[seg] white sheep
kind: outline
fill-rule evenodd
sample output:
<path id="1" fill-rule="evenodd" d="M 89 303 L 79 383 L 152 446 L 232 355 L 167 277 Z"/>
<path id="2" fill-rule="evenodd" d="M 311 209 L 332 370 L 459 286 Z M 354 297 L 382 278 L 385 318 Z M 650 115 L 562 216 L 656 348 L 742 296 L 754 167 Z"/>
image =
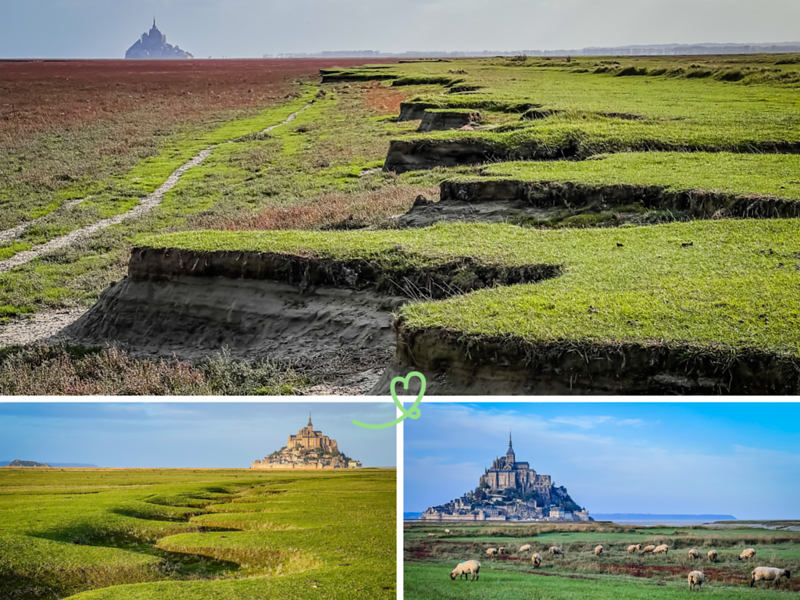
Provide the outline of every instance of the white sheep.
<path id="1" fill-rule="evenodd" d="M 780 584 L 781 578 L 785 577 L 787 580 L 790 579 L 790 572 L 786 569 L 770 567 L 756 567 L 751 574 L 750 587 L 754 586 L 755 582 L 760 581 L 774 581 L 777 588 Z"/>
<path id="2" fill-rule="evenodd" d="M 433 533 L 429 533 L 426 535 L 430 538 L 435 537 L 435 534 Z"/>
<path id="3" fill-rule="evenodd" d="M 718 557 L 718 552 L 714 549 L 713 549 L 709 551 L 707 555 L 710 562 L 716 562 Z"/>
<path id="4" fill-rule="evenodd" d="M 506 553 L 505 551 L 505 547 L 499 547 L 498 550 L 498 555 L 502 555 Z"/>
<path id="5" fill-rule="evenodd" d="M 596 556 L 600 556 L 603 552 L 603 547 L 602 545 L 598 545 L 594 550 L 595 557 Z"/>
<path id="6" fill-rule="evenodd" d="M 693 548 L 688 551 L 688 553 L 690 558 L 694 560 L 700 558 L 700 554 L 698 550 L 694 548 Z"/>
<path id="7" fill-rule="evenodd" d="M 641 551 L 641 545 L 639 544 L 635 544 L 637 545 L 632 545 L 628 546 L 627 550 L 629 554 L 633 554 Z"/>
<path id="8" fill-rule="evenodd" d="M 449 529 L 445 529 L 444 531 L 446 534 L 450 534 L 451 533 Z"/>
<path id="9" fill-rule="evenodd" d="M 564 553 L 563 550 L 559 547 L 554 546 L 549 548 L 548 552 L 552 555 L 562 555 L 563 557 Z"/>
<path id="10" fill-rule="evenodd" d="M 699 571 L 693 571 L 688 574 L 688 582 L 690 591 L 692 591 L 696 586 L 699 591 L 703 583 L 705 583 L 707 579 L 710 579 L 710 577 Z"/>
<path id="11" fill-rule="evenodd" d="M 532 555 L 531 561 L 533 565 L 534 568 L 539 568 L 541 564 L 542 560 L 541 556 L 537 553 L 536 553 Z"/>
<path id="12" fill-rule="evenodd" d="M 496 555 L 498 552 L 497 548 L 490 548 L 486 550 L 486 554 L 491 557 Z"/>
<path id="13" fill-rule="evenodd" d="M 667 554 L 669 549 L 669 547 L 665 544 L 663 544 L 658 546 L 653 550 L 653 554 L 658 554 L 662 553 Z"/>
<path id="14" fill-rule="evenodd" d="M 529 544 L 527 544 L 520 547 L 519 550 L 520 553 L 524 552 L 532 550 L 531 549 L 531 545 Z"/>
<path id="15" fill-rule="evenodd" d="M 755 557 L 756 553 L 755 549 L 751 548 L 750 548 L 743 550 L 741 554 L 739 555 L 738 560 L 746 559 L 750 559 L 754 557 Z"/>
<path id="16" fill-rule="evenodd" d="M 643 548 L 641 552 L 642 554 L 651 553 L 655 550 L 656 546 L 654 545 L 648 545 Z"/>
<path id="17" fill-rule="evenodd" d="M 472 575 L 471 581 L 475 581 L 479 578 L 480 562 L 476 560 L 471 560 L 457 564 L 459 565 L 451 572 L 450 577 L 452 581 L 458 576 L 460 580 L 462 576 L 466 576 L 467 580 L 470 580 L 469 576 Z"/>

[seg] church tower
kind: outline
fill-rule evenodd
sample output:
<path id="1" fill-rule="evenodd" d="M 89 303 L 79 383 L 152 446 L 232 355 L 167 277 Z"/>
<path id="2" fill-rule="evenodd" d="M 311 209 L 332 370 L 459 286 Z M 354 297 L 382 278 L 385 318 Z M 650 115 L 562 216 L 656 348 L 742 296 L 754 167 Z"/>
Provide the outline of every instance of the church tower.
<path id="1" fill-rule="evenodd" d="M 510 430 L 509 437 L 509 446 L 506 455 L 506 466 L 509 468 L 513 468 L 515 463 L 515 455 L 512 442 L 511 432 Z"/>

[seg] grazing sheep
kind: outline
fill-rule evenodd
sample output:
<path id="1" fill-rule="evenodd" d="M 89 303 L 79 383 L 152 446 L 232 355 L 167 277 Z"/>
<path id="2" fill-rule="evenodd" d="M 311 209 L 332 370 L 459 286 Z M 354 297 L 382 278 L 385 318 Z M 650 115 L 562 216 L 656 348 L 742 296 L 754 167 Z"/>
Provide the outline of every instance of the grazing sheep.
<path id="1" fill-rule="evenodd" d="M 632 545 L 628 546 L 627 550 L 629 554 L 633 554 L 641 551 L 641 545 L 639 544 L 635 544 L 637 545 Z"/>
<path id="2" fill-rule="evenodd" d="M 700 554 L 698 550 L 694 548 L 691 548 L 688 553 L 690 558 L 694 560 L 699 559 L 701 555 Z"/>
<path id="3" fill-rule="evenodd" d="M 754 586 L 755 582 L 760 581 L 775 581 L 776 587 L 779 587 L 781 578 L 785 577 L 787 580 L 790 579 L 790 573 L 787 569 L 768 567 L 756 567 L 751 574 L 750 587 Z"/>
<path id="4" fill-rule="evenodd" d="M 533 565 L 534 568 L 539 568 L 541 564 L 542 560 L 540 554 L 536 553 L 532 555 L 531 561 Z"/>
<path id="5" fill-rule="evenodd" d="M 446 529 L 444 530 L 446 534 L 450 534 L 451 533 L 449 529 Z"/>
<path id="6" fill-rule="evenodd" d="M 564 553 L 563 550 L 559 547 L 554 546 L 549 548 L 548 552 L 552 555 L 562 555 L 563 557 Z"/>
<path id="7" fill-rule="evenodd" d="M 667 554 L 669 549 L 669 547 L 665 544 L 663 544 L 658 546 L 653 550 L 653 554 L 658 554 L 662 553 Z"/>
<path id="8" fill-rule="evenodd" d="M 433 533 L 428 533 L 427 535 L 429 538 L 434 537 L 435 537 L 435 534 Z"/>
<path id="9" fill-rule="evenodd" d="M 756 556 L 756 552 L 753 548 L 749 548 L 744 550 L 743 550 L 741 554 L 739 555 L 738 560 L 746 559 L 750 559 Z"/>
<path id="10" fill-rule="evenodd" d="M 651 553 L 655 550 L 656 546 L 654 545 L 649 545 L 645 547 L 644 547 L 641 552 L 643 554 L 647 553 Z"/>
<path id="11" fill-rule="evenodd" d="M 530 551 L 531 549 L 531 545 L 529 544 L 527 544 L 520 547 L 519 550 L 520 554 L 522 552 Z"/>
<path id="12" fill-rule="evenodd" d="M 451 572 L 450 577 L 454 581 L 457 575 L 461 579 L 464 575 L 469 581 L 469 574 L 473 575 L 471 581 L 475 581 L 479 578 L 480 562 L 475 560 L 471 560 L 457 564 L 459 565 Z"/>
<path id="13" fill-rule="evenodd" d="M 594 550 L 595 557 L 596 556 L 600 556 L 603 552 L 603 547 L 602 545 L 598 545 Z"/>
<path id="14" fill-rule="evenodd" d="M 496 555 L 498 551 L 496 548 L 490 548 L 486 550 L 486 554 L 491 557 Z"/>
<path id="15" fill-rule="evenodd" d="M 702 585 L 706 580 L 711 578 L 699 571 L 693 571 L 688 574 L 688 582 L 690 591 L 692 591 L 696 586 L 699 591 Z"/>
<path id="16" fill-rule="evenodd" d="M 707 555 L 710 562 L 716 562 L 718 557 L 718 554 L 716 550 L 713 549 L 709 551 Z"/>
<path id="17" fill-rule="evenodd" d="M 499 547 L 498 550 L 498 555 L 501 555 L 506 553 L 505 551 L 505 547 Z"/>

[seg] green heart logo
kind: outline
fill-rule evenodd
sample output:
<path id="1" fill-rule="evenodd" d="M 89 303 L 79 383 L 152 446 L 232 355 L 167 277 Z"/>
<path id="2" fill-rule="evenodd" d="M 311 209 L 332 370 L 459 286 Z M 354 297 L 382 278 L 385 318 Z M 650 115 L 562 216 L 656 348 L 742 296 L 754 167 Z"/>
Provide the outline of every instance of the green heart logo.
<path id="1" fill-rule="evenodd" d="M 368 424 L 355 420 L 352 422 L 357 426 L 369 429 L 381 429 L 395 426 L 407 418 L 418 419 L 421 415 L 421 411 L 419 405 L 423 399 L 426 388 L 426 381 L 425 377 L 422 373 L 414 371 L 410 373 L 405 377 L 396 377 L 391 382 L 390 389 L 391 395 L 395 404 L 403 414 L 393 421 L 382 424 Z M 415 401 L 407 411 L 403 404 L 399 399 L 395 390 L 398 384 L 402 382 L 404 390 L 408 390 L 411 381 L 414 377 L 419 378 L 421 383 L 419 393 Z"/>

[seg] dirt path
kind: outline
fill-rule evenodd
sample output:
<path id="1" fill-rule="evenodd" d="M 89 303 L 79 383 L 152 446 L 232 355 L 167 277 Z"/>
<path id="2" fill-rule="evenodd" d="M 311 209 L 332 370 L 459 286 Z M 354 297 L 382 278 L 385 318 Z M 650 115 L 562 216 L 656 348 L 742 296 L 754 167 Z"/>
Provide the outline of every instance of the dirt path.
<path id="1" fill-rule="evenodd" d="M 160 204 L 165 194 L 175 187 L 183 173 L 191 168 L 201 164 L 211 153 L 217 145 L 212 145 L 202 151 L 171 174 L 165 182 L 155 191 L 144 198 L 137 206 L 126 212 L 75 230 L 63 236 L 55 238 L 30 250 L 20 252 L 8 259 L 0 261 L 0 273 L 12 269 L 49 252 L 74 244 L 87 238 L 98 231 L 131 218 L 145 214 Z M 298 114 L 310 106 L 310 104 L 291 115 L 283 122 L 264 129 L 261 133 L 267 133 L 279 126 L 287 124 L 294 120 Z M 0 236 L 9 235 L 12 240 L 18 233 L 10 234 L 17 230 L 22 231 L 33 223 L 30 222 L 2 232 Z M 71 204 L 79 204 L 79 200 Z M 0 242 L 6 238 L 0 237 Z"/>
<path id="2" fill-rule="evenodd" d="M 50 310 L 44 310 L 35 314 L 32 319 L 21 319 L 0 327 L 0 346 L 23 345 L 37 343 L 53 344 L 59 341 L 58 333 L 82 316 L 89 309 L 83 308 L 71 308 L 73 309 Z"/>
<path id="3" fill-rule="evenodd" d="M 92 195 L 86 197 L 68 202 L 47 215 L 25 222 L 10 229 L 2 231 L 0 231 L 0 242 L 5 242 L 13 240 L 30 227 L 49 216 L 52 214 L 67 210 L 83 202 L 92 198 Z"/>

